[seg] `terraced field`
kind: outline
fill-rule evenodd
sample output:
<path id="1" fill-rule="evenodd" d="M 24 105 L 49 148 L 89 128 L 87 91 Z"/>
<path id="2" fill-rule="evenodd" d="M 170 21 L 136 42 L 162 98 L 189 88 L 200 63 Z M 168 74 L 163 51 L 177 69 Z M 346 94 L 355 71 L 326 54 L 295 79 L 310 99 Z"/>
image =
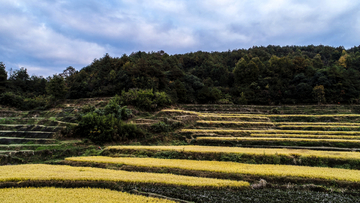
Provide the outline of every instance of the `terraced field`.
<path id="1" fill-rule="evenodd" d="M 255 202 L 258 194 L 265 198 L 261 202 L 278 202 L 266 195 L 270 193 L 287 202 L 316 202 L 317 195 L 333 195 L 341 193 L 342 197 L 338 199 L 333 196 L 332 202 L 342 202 L 359 201 L 358 196 L 360 189 L 360 179 L 358 180 L 360 165 L 360 115 L 345 109 L 339 114 L 293 114 L 293 108 L 289 114 L 267 114 L 262 111 L 249 111 L 244 114 L 235 114 L 223 109 L 218 112 L 214 112 L 214 107 L 206 106 L 207 111 L 196 112 L 191 109 L 180 110 L 168 109 L 161 112 L 170 115 L 175 119 L 180 119 L 186 116 L 196 116 L 196 121 L 178 132 L 192 145 L 178 146 L 108 146 L 100 157 L 80 157 L 66 158 L 62 164 L 77 166 L 93 166 L 118 170 L 136 171 L 156 173 L 172 173 L 181 175 L 233 180 L 249 182 L 257 194 L 243 192 L 248 190 L 241 190 L 230 194 L 234 196 L 219 197 L 224 193 L 221 189 L 211 195 L 200 197 L 190 196 L 197 202 L 206 202 L 207 198 L 213 198 L 213 202 Z M 180 194 L 170 194 L 178 198 L 190 200 L 188 196 Z M 240 201 L 239 193 L 249 199 Z M 324 112 L 337 112 L 333 110 L 320 109 Z M 299 192 L 290 196 L 286 195 L 294 191 Z M 355 200 L 349 200 L 345 198 L 355 198 Z M 322 200 L 327 199 L 323 196 Z"/>
<path id="2" fill-rule="evenodd" d="M 170 109 L 161 111 L 159 115 L 165 118 L 182 121 L 186 120 L 186 127 L 175 132 L 183 142 L 187 141 L 189 145 L 177 146 L 116 145 L 106 147 L 99 156 L 76 156 L 48 164 L 0 166 L 0 188 L 15 188 L 0 191 L 5 194 L 5 199 L 14 196 L 16 188 L 29 187 L 35 193 L 48 190 L 54 192 L 52 187 L 81 188 L 85 187 L 104 188 L 140 195 L 161 198 L 154 200 L 135 200 L 154 202 L 166 201 L 171 202 L 335 202 L 360 202 L 360 115 L 353 111 L 353 107 L 320 107 L 316 106 L 280 108 L 280 114 L 271 114 L 271 106 L 245 106 L 187 105 L 180 109 Z M 3 128 L 5 130 L 25 129 L 29 126 L 17 126 L 17 122 Z M 41 124 L 42 129 L 51 129 L 51 127 Z M 32 187 L 45 187 L 40 190 Z M 130 198 L 143 198 L 138 195 Z M 300 114 L 302 110 L 306 110 L 305 114 Z M 18 191 L 19 196 L 24 192 Z M 87 194 L 87 190 L 80 193 Z"/>
<path id="3" fill-rule="evenodd" d="M 58 139 L 66 132 L 67 128 L 78 124 L 73 122 L 74 118 L 72 111 L 75 111 L 75 108 L 54 109 L 47 111 L 20 111 L 4 108 L 0 108 L 0 165 L 26 163 L 36 161 L 40 162 L 49 159 L 60 157 L 66 157 L 66 155 L 74 152 L 70 152 L 71 145 L 81 142 L 77 140 L 70 140 Z"/>

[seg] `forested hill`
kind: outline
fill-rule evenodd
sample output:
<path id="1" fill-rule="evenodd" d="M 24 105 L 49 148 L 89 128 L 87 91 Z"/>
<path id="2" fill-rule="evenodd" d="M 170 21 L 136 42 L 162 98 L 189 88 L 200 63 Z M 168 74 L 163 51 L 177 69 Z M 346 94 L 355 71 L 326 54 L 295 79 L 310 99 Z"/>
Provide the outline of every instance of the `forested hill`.
<path id="1" fill-rule="evenodd" d="M 29 77 L 25 69 L 14 71 L 5 82 L 1 79 L 2 91 L 11 92 L 15 94 L 33 98 L 40 95 L 53 94 L 58 91 L 67 98 L 77 98 L 111 96 L 133 88 L 144 89 L 153 89 L 153 92 L 166 92 L 175 103 L 227 103 L 250 104 L 277 104 L 334 103 L 358 103 L 360 92 L 360 46 L 345 50 L 343 47 L 318 46 L 311 45 L 307 46 L 288 46 L 282 47 L 278 46 L 256 47 L 223 52 L 204 52 L 200 51 L 193 53 L 170 55 L 162 51 L 149 53 L 141 52 L 134 53 L 120 57 L 112 57 L 107 54 L 103 57 L 95 60 L 89 65 L 77 72 L 71 67 L 67 68 L 64 72 L 51 78 Z M 56 83 L 60 84 L 64 83 L 64 90 L 51 90 L 51 83 Z"/>

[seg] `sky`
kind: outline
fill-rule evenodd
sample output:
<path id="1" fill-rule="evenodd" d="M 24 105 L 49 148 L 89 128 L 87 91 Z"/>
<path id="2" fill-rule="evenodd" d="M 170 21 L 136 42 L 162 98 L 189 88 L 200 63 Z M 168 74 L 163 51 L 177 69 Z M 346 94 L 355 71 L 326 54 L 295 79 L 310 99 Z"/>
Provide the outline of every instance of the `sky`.
<path id="1" fill-rule="evenodd" d="M 270 45 L 327 45 L 335 47 L 342 46 L 349 48 L 360 45 L 360 1 L 351 0 L 212 0 L 62 0 L 0 0 L 0 61 L 6 65 L 7 72 L 11 69 L 16 70 L 22 67 L 26 68 L 29 74 L 46 77 L 61 72 L 70 66 L 78 70 L 90 64 L 94 59 L 103 57 L 107 53 L 113 57 L 120 57 L 124 54 L 140 51 L 150 52 L 163 50 L 169 54 L 179 54 L 200 51 L 224 51 Z"/>

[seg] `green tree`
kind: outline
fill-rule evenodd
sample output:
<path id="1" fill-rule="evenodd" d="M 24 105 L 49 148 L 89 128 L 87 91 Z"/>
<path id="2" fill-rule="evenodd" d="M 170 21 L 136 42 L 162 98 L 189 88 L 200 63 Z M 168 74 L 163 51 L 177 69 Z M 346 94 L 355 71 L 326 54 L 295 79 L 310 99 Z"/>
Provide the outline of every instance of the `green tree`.
<path id="1" fill-rule="evenodd" d="M 48 94 L 53 96 L 56 99 L 64 99 L 66 95 L 67 91 L 67 89 L 65 83 L 64 78 L 58 75 L 54 75 L 49 81 L 46 86 L 46 90 Z"/>
<path id="2" fill-rule="evenodd" d="M 0 63 L 0 93 L 1 93 L 5 92 L 6 88 L 7 78 L 7 73 L 5 69 L 5 65 L 1 62 Z"/>
<path id="3" fill-rule="evenodd" d="M 313 94 L 315 98 L 315 99 L 318 103 L 318 105 L 322 104 L 326 101 L 325 98 L 325 93 L 324 86 L 322 85 L 318 85 L 314 87 L 313 90 Z"/>

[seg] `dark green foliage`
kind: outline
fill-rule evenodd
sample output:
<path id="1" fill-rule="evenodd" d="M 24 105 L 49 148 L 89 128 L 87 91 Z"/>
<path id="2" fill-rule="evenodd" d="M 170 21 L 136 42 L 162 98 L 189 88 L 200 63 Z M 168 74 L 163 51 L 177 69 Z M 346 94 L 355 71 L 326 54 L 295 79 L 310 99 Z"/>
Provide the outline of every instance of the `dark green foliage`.
<path id="1" fill-rule="evenodd" d="M 56 99 L 63 99 L 66 97 L 67 89 L 65 85 L 65 81 L 64 78 L 59 75 L 54 75 L 47 84 L 46 86 L 46 90 L 48 94 L 53 96 Z"/>
<path id="2" fill-rule="evenodd" d="M 12 92 L 7 92 L 0 95 L 0 103 L 3 105 L 9 106 L 16 107 L 18 108 L 22 106 L 23 100 L 23 98 L 21 96 L 17 95 Z"/>
<path id="3" fill-rule="evenodd" d="M 104 108 L 105 109 L 96 109 L 92 106 L 85 106 L 82 110 L 82 114 L 79 119 L 79 124 L 75 128 L 75 134 L 83 137 L 88 138 L 95 143 L 102 144 L 108 142 L 125 140 L 138 138 L 143 136 L 143 132 L 139 129 L 133 124 L 127 124 L 122 121 L 132 117 L 131 110 L 125 106 L 121 107 L 119 104 L 121 100 L 119 96 L 116 96 L 112 98 Z"/>
<path id="4" fill-rule="evenodd" d="M 130 108 L 129 110 L 126 106 L 120 107 L 121 99 L 117 94 L 116 96 L 112 98 L 109 102 L 104 108 L 104 114 L 106 115 L 111 114 L 116 118 L 122 120 L 126 120 L 131 117 L 132 114 Z"/>
<path id="5" fill-rule="evenodd" d="M 135 125 L 131 124 L 127 124 L 123 122 L 112 114 L 104 115 L 100 115 L 94 112 L 90 112 L 82 116 L 80 121 L 78 125 L 75 129 L 76 134 L 82 137 L 88 138 L 95 143 L 102 144 L 107 142 L 125 140 L 137 138 L 141 137 L 143 134 Z"/>
<path id="6" fill-rule="evenodd" d="M 161 121 L 157 123 L 151 125 L 151 131 L 155 132 L 153 133 L 167 132 L 171 130 L 171 127 L 167 124 Z"/>
<path id="7" fill-rule="evenodd" d="M 171 99 L 167 96 L 165 92 L 156 92 L 154 93 L 152 89 L 132 89 L 127 92 L 123 91 L 122 91 L 120 99 L 120 103 L 123 104 L 128 105 L 132 105 L 140 109 L 147 110 L 154 110 L 157 108 L 165 107 L 171 104 L 172 103 Z"/>
<path id="8" fill-rule="evenodd" d="M 6 88 L 7 78 L 7 73 L 5 69 L 5 65 L 1 62 L 0 63 L 0 93 L 1 93 L 5 92 Z"/>
<path id="9" fill-rule="evenodd" d="M 33 98 L 40 95 L 48 94 L 53 95 L 56 99 L 65 97 L 74 99 L 88 97 L 111 96 L 124 92 L 121 96 L 122 105 L 132 105 L 144 110 L 154 110 L 175 103 L 228 103 L 251 104 L 289 104 L 316 103 L 313 92 L 315 86 L 324 86 L 324 98 L 320 98 L 322 103 L 336 104 L 343 103 L 360 103 L 360 52 L 358 46 L 347 50 L 343 47 L 317 46 L 270 46 L 264 47 L 255 47 L 224 52 L 203 52 L 169 55 L 162 51 L 146 53 L 138 52 L 118 57 L 110 57 L 107 53 L 102 58 L 94 60 L 90 65 L 78 71 L 71 67 L 66 68 L 58 77 L 48 78 L 48 81 L 41 77 L 29 76 L 25 68 L 9 72 L 9 77 L 5 85 L 6 91 L 10 91 L 25 98 Z M 4 71 L 0 71 L 0 94 L 4 89 L 4 78 Z M 245 97 L 241 97 L 242 91 Z M 160 93 L 160 99 L 156 94 Z M 224 101 L 224 95 L 228 95 Z M 3 70 L 5 65 L 1 64 Z M 48 87 L 46 92 L 44 86 Z M 52 83 L 61 85 L 51 85 Z"/>
<path id="10" fill-rule="evenodd" d="M 51 97 L 39 96 L 31 98 L 24 98 L 23 96 L 15 94 L 12 92 L 6 92 L 2 94 L 0 94 L 0 104 L 7 106 L 15 107 L 21 110 L 41 109 L 45 109 L 51 106 L 52 105 L 52 101 Z"/>

